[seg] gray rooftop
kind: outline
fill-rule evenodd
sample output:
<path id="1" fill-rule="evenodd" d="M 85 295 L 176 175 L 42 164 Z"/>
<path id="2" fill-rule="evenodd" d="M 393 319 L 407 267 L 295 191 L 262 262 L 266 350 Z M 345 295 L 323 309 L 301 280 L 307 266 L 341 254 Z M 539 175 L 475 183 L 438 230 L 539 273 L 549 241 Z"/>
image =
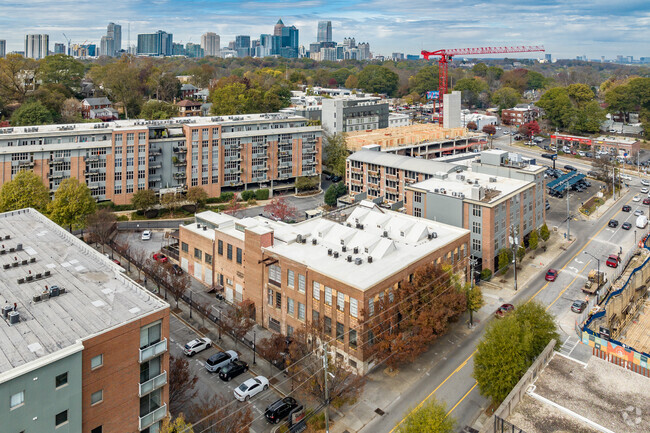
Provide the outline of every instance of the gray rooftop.
<path id="1" fill-rule="evenodd" d="M 84 101 L 85 102 L 92 106 L 103 105 L 108 105 L 112 104 L 110 100 L 106 97 L 100 97 L 96 98 L 85 98 Z"/>
<path id="2" fill-rule="evenodd" d="M 155 297 L 122 273 L 122 268 L 33 209 L 0 213 L 0 250 L 6 250 L 7 254 L 1 254 L 0 306 L 17 304 L 21 322 L 11 325 L 5 320 L 0 321 L 0 383 L 11 377 L 17 370 L 29 370 L 71 351 L 79 350 L 83 340 L 154 312 L 169 308 L 168 304 Z M 65 289 L 65 294 L 35 303 L 34 296 L 42 293 L 46 285 L 50 287 L 56 285 Z M 27 277 L 31 271 L 31 276 L 48 271 L 52 274 L 40 280 L 18 284 L 17 279 Z M 13 263 L 17 260 L 21 265 L 4 270 L 4 265 Z M 14 248 L 22 243 L 22 251 L 9 252 L 9 248 Z M 27 260 L 28 264 L 22 265 L 22 260 Z M 36 262 L 28 263 L 34 257 Z"/>
<path id="3" fill-rule="evenodd" d="M 386 167 L 393 167 L 399 169 L 413 171 L 418 173 L 429 174 L 433 175 L 439 172 L 453 173 L 467 169 L 463 165 L 411 157 L 371 150 L 360 150 L 347 157 L 352 161 L 359 161 L 364 163 L 380 165 Z"/>

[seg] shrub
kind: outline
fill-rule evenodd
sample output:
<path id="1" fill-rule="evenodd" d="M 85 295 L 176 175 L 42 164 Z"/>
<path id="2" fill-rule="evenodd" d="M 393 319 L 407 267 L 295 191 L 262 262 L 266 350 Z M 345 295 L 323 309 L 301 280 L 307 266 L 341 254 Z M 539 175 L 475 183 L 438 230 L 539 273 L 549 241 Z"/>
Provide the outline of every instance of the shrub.
<path id="1" fill-rule="evenodd" d="M 540 237 L 545 241 L 549 240 L 550 234 L 549 230 L 546 224 L 544 224 L 540 229 Z"/>
<path id="2" fill-rule="evenodd" d="M 246 190 L 242 192 L 241 192 L 240 196 L 242 201 L 247 201 L 253 198 L 255 198 L 255 191 L 251 190 Z"/>
<path id="3" fill-rule="evenodd" d="M 532 250 L 536 250 L 538 246 L 539 241 L 539 237 L 537 231 L 538 230 L 534 230 L 530 233 L 529 238 L 529 246 Z"/>
<path id="4" fill-rule="evenodd" d="M 235 194 L 232 192 L 222 192 L 219 198 L 221 200 L 217 203 L 225 203 L 229 202 L 234 198 Z"/>
<path id="5" fill-rule="evenodd" d="M 269 189 L 258 189 L 260 190 L 255 191 L 255 199 L 258 200 L 267 200 L 269 197 Z"/>
<path id="6" fill-rule="evenodd" d="M 492 276 L 492 272 L 491 270 L 486 268 L 481 271 L 480 276 L 481 280 L 485 281 L 489 281 L 490 280 Z"/>

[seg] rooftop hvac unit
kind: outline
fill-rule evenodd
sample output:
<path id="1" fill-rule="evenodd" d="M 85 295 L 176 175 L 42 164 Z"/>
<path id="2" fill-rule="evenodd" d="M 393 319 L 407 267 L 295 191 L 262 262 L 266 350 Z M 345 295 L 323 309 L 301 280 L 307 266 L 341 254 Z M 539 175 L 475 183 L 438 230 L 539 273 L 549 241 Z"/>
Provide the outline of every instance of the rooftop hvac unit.
<path id="1" fill-rule="evenodd" d="M 498 182 L 497 181 L 497 178 L 495 177 L 490 177 L 489 180 L 489 182 L 494 183 Z"/>
<path id="2" fill-rule="evenodd" d="M 207 226 L 204 225 L 203 228 L 204 231 L 207 231 Z"/>
<path id="3" fill-rule="evenodd" d="M 351 227 L 352 226 L 350 222 L 347 222 L 346 225 L 347 227 Z"/>
<path id="4" fill-rule="evenodd" d="M 302 244 L 306 244 L 307 239 L 304 237 L 303 237 L 301 241 Z"/>
<path id="5" fill-rule="evenodd" d="M 476 185 L 480 184 L 479 183 L 478 179 L 474 179 L 474 184 Z"/>
<path id="6" fill-rule="evenodd" d="M 332 250 L 330 247 L 328 250 L 328 255 L 331 256 L 332 256 L 333 251 Z"/>
<path id="7" fill-rule="evenodd" d="M 334 251 L 333 253 L 333 257 L 336 258 L 340 257 L 339 256 L 339 252 L 338 251 Z"/>
<path id="8" fill-rule="evenodd" d="M 19 312 L 15 311 L 11 311 L 8 315 L 9 323 L 11 324 L 15 324 L 19 323 L 20 319 L 20 315 Z"/>
<path id="9" fill-rule="evenodd" d="M 342 253 L 343 252 L 346 252 L 347 250 L 347 248 L 344 244 L 341 248 Z"/>
<path id="10" fill-rule="evenodd" d="M 2 314 L 4 318 L 7 318 L 10 311 L 11 312 L 13 309 L 13 307 L 9 305 L 4 305 L 2 309 Z"/>
<path id="11" fill-rule="evenodd" d="M 303 235 L 299 234 L 297 236 L 297 241 L 298 243 L 302 243 L 302 236 Z"/>
<path id="12" fill-rule="evenodd" d="M 52 297 L 59 296 L 60 292 L 60 288 L 58 286 L 54 285 L 50 287 L 50 297 Z"/>
<path id="13" fill-rule="evenodd" d="M 437 188 L 435 188 L 434 191 L 435 193 L 439 193 L 439 189 Z"/>
<path id="14" fill-rule="evenodd" d="M 201 228 L 201 224 L 199 223 L 197 223 L 197 228 L 201 229 L 199 228 Z"/>
<path id="15" fill-rule="evenodd" d="M 17 251 L 21 251 L 23 249 L 23 245 L 24 244 L 21 243 L 17 244 L 16 249 Z"/>
<path id="16" fill-rule="evenodd" d="M 362 259 L 360 258 L 356 258 L 355 260 L 355 264 L 357 265 L 361 265 L 362 263 Z"/>
<path id="17" fill-rule="evenodd" d="M 364 225 L 359 223 L 359 224 L 356 225 L 356 228 L 362 230 L 363 230 L 364 226 Z"/>
<path id="18" fill-rule="evenodd" d="M 359 250 L 358 247 L 354 247 L 353 250 L 354 254 L 358 254 Z"/>
<path id="19" fill-rule="evenodd" d="M 317 244 L 317 240 L 318 239 L 314 238 L 312 240 L 312 245 L 316 245 Z"/>
<path id="20" fill-rule="evenodd" d="M 369 262 L 367 263 L 372 263 L 373 261 L 373 260 L 372 256 L 368 256 L 367 261 Z"/>
<path id="21" fill-rule="evenodd" d="M 387 231 L 383 231 L 383 232 L 382 236 L 384 237 L 388 237 L 388 233 Z"/>
<path id="22" fill-rule="evenodd" d="M 6 263 L 4 264 L 3 265 L 3 269 L 9 269 L 11 267 L 10 264 Z"/>
<path id="23" fill-rule="evenodd" d="M 4 238 L 6 240 L 10 239 L 10 235 L 5 235 Z"/>
<path id="24" fill-rule="evenodd" d="M 349 263 L 350 262 L 352 261 L 352 256 L 350 255 L 348 255 L 346 259 Z"/>

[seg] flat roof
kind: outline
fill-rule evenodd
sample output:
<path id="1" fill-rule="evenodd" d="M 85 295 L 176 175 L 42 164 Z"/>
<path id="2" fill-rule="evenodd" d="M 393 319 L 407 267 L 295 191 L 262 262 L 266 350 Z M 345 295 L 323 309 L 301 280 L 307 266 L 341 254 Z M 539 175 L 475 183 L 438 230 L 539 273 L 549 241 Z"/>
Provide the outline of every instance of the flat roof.
<path id="1" fill-rule="evenodd" d="M 607 136 L 603 135 L 598 137 L 593 140 L 598 141 L 602 141 L 618 143 L 625 144 L 631 144 L 635 143 L 639 140 L 634 138 L 629 137 L 611 136 Z"/>
<path id="2" fill-rule="evenodd" d="M 21 319 L 19 323 L 11 325 L 5 320 L 0 326 L 0 383 L 6 378 L 5 374 L 18 367 L 28 368 L 28 364 L 49 356 L 56 356 L 57 352 L 68 349 L 83 340 L 152 313 L 170 307 L 167 303 L 154 296 L 122 273 L 121 267 L 33 209 L 0 213 L 1 249 L 7 250 L 22 245 L 22 250 L 0 255 L 0 263 L 4 265 L 27 260 L 28 264 L 1 270 L 3 277 L 0 281 L 0 303 L 12 306 L 15 302 Z M 46 286 L 51 287 L 55 285 L 65 289 L 65 294 L 35 303 L 33 297 L 42 293 Z M 51 276 L 36 281 L 19 284 L 16 280 L 29 276 L 31 271 L 32 276 L 49 271 Z M 29 259 L 35 259 L 35 263 L 29 263 Z"/>
<path id="3" fill-rule="evenodd" d="M 451 173 L 465 168 L 464 166 L 457 164 L 407 156 L 366 149 L 362 149 L 349 156 L 348 159 L 352 161 L 357 161 L 370 164 L 374 164 L 386 167 L 391 167 L 427 174 L 434 174 L 440 172 Z"/>
<path id="4" fill-rule="evenodd" d="M 374 130 L 354 131 L 346 133 L 347 150 L 354 151 L 361 149 L 364 145 L 373 144 L 380 144 L 383 149 L 390 149 L 415 146 L 423 146 L 433 143 L 445 143 L 457 140 L 467 139 L 481 137 L 485 137 L 486 133 L 475 132 L 471 132 L 464 128 L 444 128 L 437 124 L 424 123 L 426 124 L 416 124 L 378 129 Z"/>
<path id="5" fill-rule="evenodd" d="M 650 379 L 641 375 L 596 357 L 592 356 L 586 364 L 556 353 L 532 385 L 528 387 L 522 399 L 515 407 L 507 421 L 528 433 L 567 432 L 576 432 L 585 433 L 609 431 L 613 432 L 644 433 L 650 431 L 650 401 L 648 394 L 650 387 Z"/>

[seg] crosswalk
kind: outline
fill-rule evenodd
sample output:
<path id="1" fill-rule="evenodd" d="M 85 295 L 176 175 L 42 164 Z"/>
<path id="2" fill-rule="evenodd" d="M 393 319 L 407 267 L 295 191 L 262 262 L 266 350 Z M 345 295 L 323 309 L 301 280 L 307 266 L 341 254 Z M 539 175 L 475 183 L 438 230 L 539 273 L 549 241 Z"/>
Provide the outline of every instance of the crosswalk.
<path id="1" fill-rule="evenodd" d="M 559 350 L 560 353 L 568 357 L 570 357 L 571 354 L 578 344 L 580 344 L 580 341 L 577 336 L 570 335 L 564 342 Z"/>

